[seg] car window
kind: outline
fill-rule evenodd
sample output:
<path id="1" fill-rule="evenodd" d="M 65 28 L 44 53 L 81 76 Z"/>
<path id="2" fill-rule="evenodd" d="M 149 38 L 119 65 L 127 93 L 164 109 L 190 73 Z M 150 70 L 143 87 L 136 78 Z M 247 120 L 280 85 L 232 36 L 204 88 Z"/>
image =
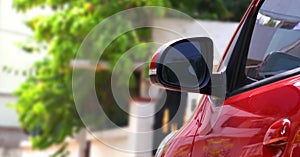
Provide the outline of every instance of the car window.
<path id="1" fill-rule="evenodd" d="M 266 0 L 260 9 L 256 19 L 256 23 L 253 32 L 248 53 L 245 72 L 247 77 L 255 81 L 264 79 L 292 69 L 300 67 L 300 0 Z"/>

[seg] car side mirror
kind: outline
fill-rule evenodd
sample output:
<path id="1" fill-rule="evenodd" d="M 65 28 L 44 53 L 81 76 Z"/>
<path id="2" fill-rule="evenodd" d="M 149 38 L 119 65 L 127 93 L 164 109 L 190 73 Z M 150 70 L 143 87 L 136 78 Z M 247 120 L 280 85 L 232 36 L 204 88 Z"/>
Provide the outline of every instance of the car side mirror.
<path id="1" fill-rule="evenodd" d="M 162 46 L 158 51 L 153 57 L 150 65 L 150 69 L 149 73 L 151 82 L 165 88 L 172 90 L 181 91 L 196 92 L 201 93 L 208 94 L 210 90 L 212 70 L 213 64 L 213 43 L 211 39 L 206 37 L 197 37 L 195 38 L 190 38 L 182 39 L 168 43 Z"/>

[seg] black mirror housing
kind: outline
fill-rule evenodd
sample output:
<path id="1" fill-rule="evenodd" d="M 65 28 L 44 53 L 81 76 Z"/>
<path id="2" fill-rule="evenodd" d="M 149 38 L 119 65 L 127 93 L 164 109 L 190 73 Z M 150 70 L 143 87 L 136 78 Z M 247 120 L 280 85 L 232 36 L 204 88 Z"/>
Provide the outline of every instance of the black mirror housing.
<path id="1" fill-rule="evenodd" d="M 211 81 L 211 77 L 213 65 L 213 43 L 211 39 L 206 37 L 197 37 L 193 38 L 189 38 L 177 40 L 163 45 L 153 57 L 150 65 L 150 69 L 149 73 L 152 84 L 153 83 L 168 89 L 178 91 L 184 91 L 202 93 L 208 93 L 210 87 Z"/>

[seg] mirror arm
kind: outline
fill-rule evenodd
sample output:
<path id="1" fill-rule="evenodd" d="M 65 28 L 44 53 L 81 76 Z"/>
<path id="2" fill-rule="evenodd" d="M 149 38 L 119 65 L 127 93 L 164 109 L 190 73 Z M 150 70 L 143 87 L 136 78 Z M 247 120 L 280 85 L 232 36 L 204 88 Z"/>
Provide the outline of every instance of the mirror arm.
<path id="1" fill-rule="evenodd" d="M 211 79 L 209 85 L 204 88 L 200 90 L 201 95 L 202 94 L 205 94 L 214 96 L 222 98 L 225 98 L 226 96 L 226 76 L 224 72 L 212 73 L 211 75 Z"/>

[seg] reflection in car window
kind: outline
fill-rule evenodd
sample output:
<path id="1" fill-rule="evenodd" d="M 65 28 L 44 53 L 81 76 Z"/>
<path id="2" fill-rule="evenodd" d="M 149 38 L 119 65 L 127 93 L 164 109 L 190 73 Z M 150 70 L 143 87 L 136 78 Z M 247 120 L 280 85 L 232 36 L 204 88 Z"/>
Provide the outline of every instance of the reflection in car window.
<path id="1" fill-rule="evenodd" d="M 246 73 L 247 77 L 253 80 L 259 80 L 276 75 L 283 72 L 299 67 L 300 67 L 300 1 L 296 0 L 266 0 L 259 11 L 254 29 L 252 36 L 247 59 L 246 66 Z"/>

